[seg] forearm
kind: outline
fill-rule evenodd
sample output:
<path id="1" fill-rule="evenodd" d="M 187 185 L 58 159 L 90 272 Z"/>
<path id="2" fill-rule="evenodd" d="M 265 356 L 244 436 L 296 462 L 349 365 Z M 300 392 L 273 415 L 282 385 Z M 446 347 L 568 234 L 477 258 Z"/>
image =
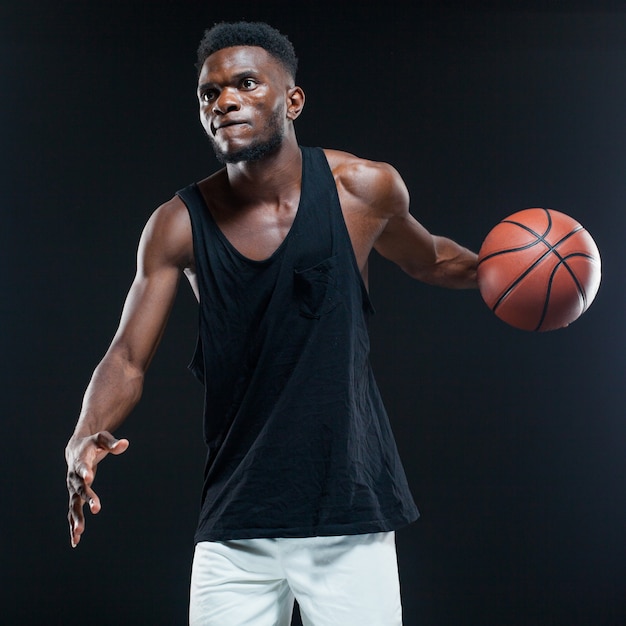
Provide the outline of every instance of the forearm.
<path id="1" fill-rule="evenodd" d="M 476 276 L 477 256 L 474 252 L 445 237 L 433 236 L 433 241 L 435 249 L 435 260 L 433 264 L 423 267 L 417 267 L 409 272 L 411 276 L 424 282 L 443 287 L 455 289 L 466 289 L 477 288 Z"/>
<path id="2" fill-rule="evenodd" d="M 96 368 L 84 396 L 81 412 L 72 438 L 89 436 L 104 430 L 111 432 L 115 431 L 122 423 L 140 399 L 143 387 L 143 372 L 127 360 L 123 354 L 118 351 L 112 350 L 104 358 Z"/>

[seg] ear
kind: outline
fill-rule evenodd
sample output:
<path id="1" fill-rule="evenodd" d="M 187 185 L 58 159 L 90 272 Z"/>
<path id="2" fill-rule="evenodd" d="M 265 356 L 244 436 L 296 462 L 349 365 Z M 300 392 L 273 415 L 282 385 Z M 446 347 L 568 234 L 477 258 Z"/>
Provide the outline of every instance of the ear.
<path id="1" fill-rule="evenodd" d="M 303 91 L 300 87 L 296 86 L 289 89 L 287 93 L 287 118 L 293 122 L 301 113 L 305 102 L 305 95 Z"/>

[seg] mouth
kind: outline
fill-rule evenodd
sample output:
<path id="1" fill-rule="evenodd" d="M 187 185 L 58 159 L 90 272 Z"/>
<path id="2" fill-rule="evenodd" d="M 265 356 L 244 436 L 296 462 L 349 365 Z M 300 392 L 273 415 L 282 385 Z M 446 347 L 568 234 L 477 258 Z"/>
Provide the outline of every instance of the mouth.
<path id="1" fill-rule="evenodd" d="M 247 124 L 243 121 L 227 121 L 229 122 L 224 122 L 217 126 L 211 122 L 211 131 L 214 137 L 219 131 L 229 127 Z"/>

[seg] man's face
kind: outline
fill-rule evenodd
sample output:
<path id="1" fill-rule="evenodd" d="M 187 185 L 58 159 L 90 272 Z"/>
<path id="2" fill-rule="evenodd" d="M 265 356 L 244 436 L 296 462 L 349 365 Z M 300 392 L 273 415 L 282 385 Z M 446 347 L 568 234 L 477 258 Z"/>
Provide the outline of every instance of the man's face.
<path id="1" fill-rule="evenodd" d="M 198 81 L 198 94 L 201 122 L 214 148 L 217 158 L 224 163 L 233 163 L 258 159 L 270 153 L 281 144 L 287 125 L 287 99 L 292 79 L 281 64 L 262 48 L 254 46 L 236 46 L 219 50 L 208 57 L 203 65 Z"/>

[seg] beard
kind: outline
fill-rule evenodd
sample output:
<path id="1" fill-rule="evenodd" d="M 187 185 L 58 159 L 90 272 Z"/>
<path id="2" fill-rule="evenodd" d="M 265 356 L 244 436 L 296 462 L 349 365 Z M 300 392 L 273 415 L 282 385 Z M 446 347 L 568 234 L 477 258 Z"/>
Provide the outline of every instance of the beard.
<path id="1" fill-rule="evenodd" d="M 246 147 L 228 153 L 220 149 L 212 136 L 208 135 L 215 153 L 216 157 L 221 164 L 229 164 L 259 160 L 272 153 L 281 145 L 284 137 L 284 130 L 281 123 L 282 117 L 282 111 L 277 109 L 267 123 L 265 129 L 268 133 L 267 138 L 259 140 Z"/>

